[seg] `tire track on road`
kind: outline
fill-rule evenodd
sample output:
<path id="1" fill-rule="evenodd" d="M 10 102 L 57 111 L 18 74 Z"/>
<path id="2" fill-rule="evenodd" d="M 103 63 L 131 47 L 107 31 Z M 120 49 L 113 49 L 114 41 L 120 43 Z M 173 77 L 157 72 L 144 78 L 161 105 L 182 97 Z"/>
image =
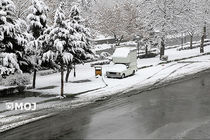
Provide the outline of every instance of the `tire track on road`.
<path id="1" fill-rule="evenodd" d="M 172 64 L 168 66 L 163 68 L 157 72 L 153 74 L 153 75 L 148 77 L 145 81 L 150 79 L 162 71 L 173 66 L 177 64 L 178 63 L 173 63 L 175 64 Z"/>
<path id="2" fill-rule="evenodd" d="M 182 66 L 181 66 L 178 68 L 174 70 L 165 77 L 154 83 L 153 86 L 157 86 L 155 85 L 159 84 L 173 74 L 179 70 L 187 66 L 191 65 L 191 63 L 187 64 L 186 64 Z"/>

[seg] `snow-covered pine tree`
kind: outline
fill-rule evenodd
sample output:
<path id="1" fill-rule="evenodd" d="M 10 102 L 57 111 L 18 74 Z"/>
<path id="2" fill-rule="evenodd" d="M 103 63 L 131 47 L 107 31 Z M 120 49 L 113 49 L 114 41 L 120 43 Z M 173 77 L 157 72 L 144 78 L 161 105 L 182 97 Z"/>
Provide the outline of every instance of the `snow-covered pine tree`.
<path id="1" fill-rule="evenodd" d="M 68 26 L 72 27 L 76 32 L 74 32 L 75 39 L 72 43 L 72 45 L 75 49 L 74 57 L 73 61 L 75 65 L 76 62 L 81 62 L 81 60 L 83 60 L 87 59 L 89 55 L 86 54 L 92 54 L 91 49 L 90 51 L 91 46 L 90 39 L 90 30 L 86 27 L 83 24 L 83 19 L 82 19 L 80 10 L 78 6 L 79 5 L 73 5 L 70 12 L 70 18 L 68 21 Z M 65 81 L 68 82 L 69 75 L 71 71 L 72 67 L 73 69 L 72 63 L 67 66 L 67 71 Z M 74 67 L 75 69 L 75 66 Z"/>
<path id="2" fill-rule="evenodd" d="M 15 19 L 15 15 L 14 17 L 15 6 L 14 3 L 10 0 L 0 0 L 0 57 L 2 58 L 3 62 L 2 66 L 9 68 L 14 68 L 16 71 L 21 72 L 22 72 L 20 67 L 21 67 L 23 60 L 22 62 L 23 53 L 24 55 L 24 50 L 27 44 L 27 40 L 25 36 L 21 32 L 21 28 L 20 28 L 22 23 L 20 22 L 16 22 L 19 20 Z"/>
<path id="3" fill-rule="evenodd" d="M 32 10 L 32 14 L 31 12 L 27 17 L 27 18 L 29 25 L 29 32 L 33 35 L 35 39 L 39 38 L 43 33 L 44 31 L 47 27 L 47 16 L 48 8 L 45 3 L 41 0 L 32 0 L 32 4 L 33 5 L 28 8 Z"/>
<path id="4" fill-rule="evenodd" d="M 83 25 L 83 21 L 84 21 L 81 16 L 81 13 L 78 6 L 76 5 L 74 5 L 71 9 L 70 16 L 70 20 L 68 22 L 69 26 L 73 27 L 76 31 L 74 34 L 77 38 L 75 45 L 79 48 L 78 51 L 81 51 L 81 49 L 85 50 L 83 51 L 82 52 L 77 54 L 79 56 L 77 57 L 81 57 L 85 58 L 87 53 L 93 53 L 90 50 L 91 46 L 91 42 L 90 39 L 91 41 L 90 37 L 91 39 L 90 30 L 88 28 Z"/>
<path id="5" fill-rule="evenodd" d="M 64 66 L 66 66 L 70 64 L 72 62 L 73 58 L 73 53 L 75 52 L 75 48 L 72 45 L 72 43 L 75 38 L 74 34 L 75 30 L 67 24 L 65 15 L 63 10 L 64 6 L 64 3 L 61 3 L 55 14 L 54 23 L 54 25 L 46 30 L 44 33 L 43 41 L 44 39 L 43 46 L 44 44 L 43 49 L 45 53 L 43 55 L 43 61 L 51 61 L 59 65 L 60 65 L 61 77 L 61 95 L 63 98 L 64 94 Z"/>
<path id="6" fill-rule="evenodd" d="M 41 58 L 40 55 L 41 44 L 39 40 L 39 38 L 42 34 L 43 35 L 44 30 L 46 30 L 47 26 L 47 16 L 48 8 L 44 2 L 40 0 L 32 0 L 32 6 L 29 7 L 29 10 L 33 11 L 27 16 L 27 20 L 29 24 L 29 28 L 28 31 L 33 37 L 31 41 L 30 39 L 29 46 L 27 49 L 27 52 L 29 52 L 29 57 L 31 57 L 33 58 L 31 62 L 32 62 L 34 74 L 33 75 L 33 88 L 35 88 L 36 82 L 36 73 L 40 64 L 40 62 L 39 64 Z"/>
<path id="7" fill-rule="evenodd" d="M 61 3 L 55 14 L 55 17 L 53 26 L 47 29 L 44 33 L 43 38 L 42 36 L 43 44 L 43 49 L 45 53 L 43 55 L 43 61 L 53 62 L 50 64 L 57 64 L 60 66 L 61 76 L 61 96 L 64 96 L 64 67 L 67 67 L 73 64 L 73 60 L 81 61 L 86 58 L 88 52 L 92 52 L 88 49 L 89 41 L 84 34 L 88 32 L 83 30 L 82 26 L 78 24 L 80 18 L 81 17 L 77 16 L 71 20 L 67 20 L 63 9 L 64 7 L 64 3 Z M 79 33 L 79 31 L 83 32 L 83 34 Z M 78 13 L 74 13 L 75 16 Z"/>

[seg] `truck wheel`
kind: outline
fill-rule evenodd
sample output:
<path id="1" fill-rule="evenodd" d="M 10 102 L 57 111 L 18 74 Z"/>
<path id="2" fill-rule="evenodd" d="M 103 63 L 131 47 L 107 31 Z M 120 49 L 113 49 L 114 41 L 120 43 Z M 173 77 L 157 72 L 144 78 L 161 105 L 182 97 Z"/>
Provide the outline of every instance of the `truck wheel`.
<path id="1" fill-rule="evenodd" d="M 132 74 L 133 75 L 135 75 L 135 69 Z"/>
<path id="2" fill-rule="evenodd" d="M 121 79 L 124 79 L 125 78 L 125 74 L 124 73 L 121 77 Z"/>

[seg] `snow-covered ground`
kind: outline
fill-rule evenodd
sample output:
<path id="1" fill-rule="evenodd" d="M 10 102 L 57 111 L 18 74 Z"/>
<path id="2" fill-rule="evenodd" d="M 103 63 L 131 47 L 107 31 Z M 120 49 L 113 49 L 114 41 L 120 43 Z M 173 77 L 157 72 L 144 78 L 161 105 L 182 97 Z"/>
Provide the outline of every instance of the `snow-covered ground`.
<path id="1" fill-rule="evenodd" d="M 138 66 L 139 68 L 147 66 L 154 66 L 149 69 L 147 69 L 139 70 L 136 75 L 125 79 L 109 79 L 105 77 L 105 74 L 107 70 L 112 68 L 113 64 L 103 66 L 103 71 L 104 79 L 95 77 L 95 70 L 92 66 L 91 68 L 89 63 L 88 63 L 84 65 L 78 65 L 76 68 L 76 79 L 73 75 L 73 71 L 71 74 L 69 78 L 70 82 L 65 84 L 65 93 L 68 94 L 76 94 L 85 92 L 91 90 L 105 87 L 108 88 L 114 85 L 118 87 L 116 84 L 120 84 L 122 80 L 123 82 L 121 83 L 125 83 L 128 81 L 131 85 L 136 82 L 135 80 L 129 81 L 130 78 L 135 78 L 143 80 L 142 78 L 145 76 L 149 76 L 153 75 L 153 72 L 160 69 L 167 67 L 169 64 L 167 65 L 159 65 L 162 61 L 161 62 L 158 55 L 157 57 L 148 59 L 138 59 Z M 37 89 L 39 89 L 34 91 L 41 92 L 44 94 L 49 94 L 58 95 L 60 91 L 60 73 L 50 75 L 46 76 L 39 76 L 37 79 Z M 189 50 L 177 51 L 176 49 L 172 49 L 166 50 L 166 55 L 170 56 L 169 57 L 169 61 L 183 59 L 200 55 L 199 50 L 200 52 L 199 48 L 195 48 L 197 49 Z M 208 57 L 210 60 L 210 56 L 207 56 L 209 55 L 197 58 L 198 59 L 200 59 L 200 63 L 195 62 L 197 63 L 189 64 L 191 65 L 195 64 L 197 66 L 198 64 L 198 67 L 204 63 L 208 63 L 209 62 Z M 170 65 L 175 63 L 176 65 L 177 66 L 181 65 L 181 66 L 186 64 L 181 63 L 181 64 L 175 62 L 173 63 L 169 63 L 171 64 Z M 205 52 L 210 52 L 210 46 L 209 46 L 205 48 Z M 174 67 L 170 67 L 170 69 L 174 70 L 175 68 Z M 205 61 L 201 59 L 204 57 Z M 150 69 L 155 69 L 151 71 L 150 73 Z M 108 87 L 106 87 L 106 84 L 108 84 Z M 106 83 L 104 83 L 104 80 L 105 80 Z M 50 89 L 45 88 L 49 87 Z M 193 60 L 197 59 L 195 58 L 194 58 Z M 191 59 L 187 60 L 191 61 Z M 50 88 L 51 87 L 55 87 L 54 88 Z"/>
<path id="2" fill-rule="evenodd" d="M 94 47 L 94 51 L 99 51 L 109 49 L 113 47 L 115 45 L 109 44 L 102 44 L 100 45 L 95 45 Z"/>
<path id="3" fill-rule="evenodd" d="M 72 95 L 76 95 L 76 99 L 68 101 L 56 99 L 56 97 L 60 92 L 60 73 L 57 73 L 45 76 L 37 76 L 37 89 L 31 91 L 35 92 L 39 92 L 43 95 L 47 96 L 52 95 L 51 97 L 35 97 L 25 98 L 13 100 L 13 101 L 18 102 L 34 102 L 38 103 L 37 107 L 38 111 L 34 112 L 26 111 L 9 111 L 5 109 L 5 103 L 11 101 L 4 101 L 0 102 L 0 119 L 1 117 L 0 126 L 0 132 L 17 126 L 18 121 L 20 125 L 32 121 L 31 118 L 48 117 L 47 114 L 52 113 L 45 110 L 50 108 L 57 109 L 62 109 L 71 108 L 75 107 L 79 105 L 83 105 L 98 100 L 106 98 L 107 96 L 119 93 L 122 94 L 130 90 L 143 88 L 148 87 L 153 87 L 160 84 L 172 79 L 179 78 L 184 76 L 193 74 L 210 68 L 210 55 L 205 55 L 201 56 L 199 52 L 199 48 L 191 50 L 177 51 L 176 49 L 172 49 L 166 50 L 166 55 L 168 55 L 170 61 L 179 59 L 179 61 L 167 63 L 168 64 L 159 64 L 163 61 L 159 61 L 159 57 L 148 59 L 142 59 L 138 60 L 138 67 L 151 66 L 143 69 L 139 69 L 137 73 L 133 76 L 122 79 L 109 79 L 104 76 L 107 70 L 113 67 L 113 64 L 105 65 L 103 67 L 103 78 L 96 78 L 94 68 L 88 63 L 84 65 L 78 65 L 76 68 L 77 75 L 75 79 L 72 72 L 69 78 L 70 82 L 65 84 L 65 94 Z M 210 52 L 210 45 L 204 48 L 206 53 Z"/>
<path id="4" fill-rule="evenodd" d="M 200 52 L 200 48 L 193 49 L 187 50 L 177 51 L 177 48 L 172 48 L 174 49 L 169 49 L 165 51 L 165 56 L 166 54 L 169 58 L 168 61 L 179 60 L 179 59 L 183 59 L 196 56 L 201 55 Z M 151 65 L 156 65 L 162 62 L 162 60 L 161 62 L 158 55 L 157 57 L 148 59 L 139 59 L 138 62 L 138 67 L 150 66 Z M 210 52 L 210 46 L 206 46 L 208 47 L 205 47 L 205 53 L 206 53 Z"/>

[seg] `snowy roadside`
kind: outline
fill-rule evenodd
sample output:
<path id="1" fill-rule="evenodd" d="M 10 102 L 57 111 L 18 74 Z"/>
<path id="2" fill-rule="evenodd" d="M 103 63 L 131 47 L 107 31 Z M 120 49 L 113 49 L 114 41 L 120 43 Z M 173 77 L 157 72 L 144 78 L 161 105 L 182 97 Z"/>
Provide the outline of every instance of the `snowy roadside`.
<path id="1" fill-rule="evenodd" d="M 91 64 L 89 63 L 84 64 L 86 65 L 78 65 L 76 68 L 76 72 L 77 76 L 75 78 L 71 72 L 70 78 L 70 82 L 65 84 L 65 94 L 69 95 L 73 95 L 90 91 L 106 87 L 106 84 L 111 85 L 115 85 L 115 81 L 116 82 L 122 81 L 118 79 L 110 79 L 104 78 L 106 82 L 104 84 L 104 81 L 100 78 L 96 78 L 95 75 L 95 69 L 89 65 Z M 190 58 L 202 57 L 202 55 L 206 56 L 210 51 L 210 46 L 206 46 L 208 47 L 205 47 L 205 51 L 207 54 L 200 54 L 199 52 L 199 48 L 194 49 L 190 50 L 177 51 L 177 48 L 166 50 L 166 54 L 170 57 L 169 58 L 168 62 L 164 62 L 159 60 L 159 56 L 155 57 L 156 58 L 144 59 L 139 59 L 138 62 L 138 67 L 141 71 L 141 68 L 155 67 L 159 65 L 187 60 Z M 30 90 L 34 92 L 38 92 L 42 93 L 42 96 L 55 96 L 59 95 L 60 89 L 60 74 L 58 73 L 57 73 L 45 76 L 39 76 L 37 79 L 37 89 L 35 90 Z M 111 68 L 113 65 L 111 62 L 111 64 L 103 66 L 103 75 L 105 75 L 106 71 Z M 126 77 L 125 81 L 129 81 L 127 79 Z M 142 75 L 146 75 L 143 72 Z M 137 77 L 137 74 L 136 76 L 133 77 Z"/>
<path id="2" fill-rule="evenodd" d="M 148 68 L 143 69 L 138 71 L 135 76 L 124 79 L 109 79 L 105 78 L 105 80 L 108 85 L 107 87 L 96 91 L 89 92 L 79 95 L 78 95 L 76 99 L 70 101 L 66 101 L 56 100 L 55 101 L 38 104 L 38 110 L 34 112 L 12 111 L 1 112 L 1 124 L 0 131 L 8 130 L 8 128 L 12 128 L 16 127 L 25 123 L 19 123 L 22 122 L 26 122 L 28 123 L 37 119 L 30 119 L 33 118 L 38 118 L 45 115 L 50 114 L 56 110 L 62 110 L 69 109 L 85 105 L 92 102 L 105 99 L 110 96 L 117 94 L 122 94 L 135 89 L 141 89 L 145 87 L 149 87 L 164 83 L 175 78 L 182 77 L 187 75 L 191 75 L 196 73 L 210 68 L 210 56 L 201 56 L 203 57 L 194 58 L 187 60 L 178 62 L 174 62 L 169 64 L 164 65 L 160 65 Z M 27 98 L 26 101 L 30 101 Z M 38 101 L 42 99 L 37 99 Z M 30 99 L 34 101 L 34 99 Z"/>
<path id="3" fill-rule="evenodd" d="M 150 87 L 159 85 L 171 80 L 187 76 L 188 75 L 192 75 L 201 71 L 205 70 L 210 69 L 210 57 L 209 55 L 207 56 L 203 56 L 198 58 L 194 58 L 178 62 L 175 62 L 163 65 L 160 65 L 140 70 L 136 73 L 136 76 L 125 78 L 127 79 L 114 79 L 110 80 L 105 78 L 106 81 L 109 86 L 105 89 L 102 89 L 94 92 L 88 93 L 81 95 L 78 96 L 81 101 L 81 102 L 87 100 L 93 100 L 99 98 L 103 98 L 103 97 L 112 95 L 118 93 L 125 93 L 131 90 L 144 88 L 145 87 Z M 198 62 L 197 59 L 201 58 L 200 59 L 202 60 Z"/>
<path id="4" fill-rule="evenodd" d="M 183 54 L 177 55 L 177 51 L 173 52 L 171 48 L 171 56 L 170 60 L 175 59 L 185 59 L 175 62 L 159 65 L 160 62 L 158 57 L 150 59 L 139 60 L 138 64 L 141 66 L 152 65 L 152 67 L 141 69 L 134 76 L 128 77 L 124 79 L 112 79 L 104 78 L 105 83 L 102 78 L 96 78 L 94 74 L 94 68 L 90 68 L 90 64 L 80 65 L 77 66 L 77 76 L 78 77 L 74 78 L 72 73 L 70 77 L 70 83 L 65 84 L 65 93 L 71 95 L 76 94 L 76 98 L 72 100 L 54 100 L 59 93 L 60 85 L 60 74 L 56 73 L 51 75 L 43 76 L 39 76 L 37 80 L 37 89 L 32 91 L 41 93 L 46 96 L 52 95 L 55 97 L 39 97 L 20 99 L 14 101 L 21 102 L 29 102 L 31 101 L 39 103 L 37 106 L 37 111 L 32 112 L 28 111 L 10 111 L 3 109 L 5 102 L 0 102 L 0 109 L 1 107 L 0 116 L 1 120 L 0 125 L 0 132 L 6 130 L 5 128 L 14 128 L 11 125 L 16 127 L 22 124 L 21 122 L 25 120 L 28 123 L 34 120 L 30 118 L 37 118 L 50 114 L 59 110 L 71 109 L 79 106 L 83 106 L 92 102 L 103 100 L 113 95 L 126 93 L 131 90 L 135 90 L 139 91 L 149 87 L 154 87 L 166 83 L 171 80 L 194 74 L 204 70 L 210 69 L 210 55 L 199 56 L 197 57 L 194 56 L 200 55 L 198 49 L 188 50 L 179 52 Z M 103 65 L 103 75 L 105 75 L 106 70 L 113 66 L 111 65 Z M 210 52 L 210 46 L 206 47 L 206 52 Z M 48 102 L 44 102 L 47 100 L 52 100 Z M 187 59 L 190 57 L 195 57 L 193 58 Z M 82 92 L 84 94 L 77 94 Z"/>

